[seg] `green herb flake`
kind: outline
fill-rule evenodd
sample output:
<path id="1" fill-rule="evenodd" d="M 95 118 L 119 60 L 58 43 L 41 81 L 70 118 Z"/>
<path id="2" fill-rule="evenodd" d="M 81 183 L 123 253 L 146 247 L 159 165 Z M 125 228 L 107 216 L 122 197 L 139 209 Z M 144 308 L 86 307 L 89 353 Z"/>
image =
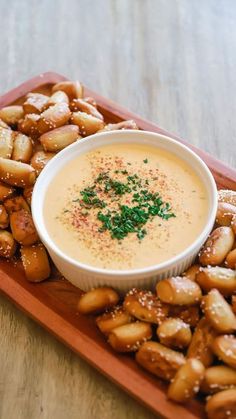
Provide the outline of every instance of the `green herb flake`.
<path id="1" fill-rule="evenodd" d="M 148 159 L 147 158 L 142 161 L 146 164 L 148 163 Z"/>

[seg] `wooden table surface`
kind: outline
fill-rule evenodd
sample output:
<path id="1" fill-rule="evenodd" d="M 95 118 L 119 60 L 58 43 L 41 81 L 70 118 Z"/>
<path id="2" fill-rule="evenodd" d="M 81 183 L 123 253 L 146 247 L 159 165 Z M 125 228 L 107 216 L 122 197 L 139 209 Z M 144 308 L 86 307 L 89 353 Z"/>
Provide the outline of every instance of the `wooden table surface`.
<path id="1" fill-rule="evenodd" d="M 5 92 L 32 76 L 48 70 L 54 70 L 73 79 L 78 78 L 92 89 L 118 102 L 133 111 L 153 121 L 211 153 L 231 166 L 235 166 L 236 156 L 235 140 L 236 136 L 236 2 L 232 0 L 52 0 L 6 0 L 0 0 L 1 29 L 0 68 L 0 92 Z M 155 416 L 129 397 L 23 314 L 4 298 L 0 296 L 0 419 L 151 419 Z"/>

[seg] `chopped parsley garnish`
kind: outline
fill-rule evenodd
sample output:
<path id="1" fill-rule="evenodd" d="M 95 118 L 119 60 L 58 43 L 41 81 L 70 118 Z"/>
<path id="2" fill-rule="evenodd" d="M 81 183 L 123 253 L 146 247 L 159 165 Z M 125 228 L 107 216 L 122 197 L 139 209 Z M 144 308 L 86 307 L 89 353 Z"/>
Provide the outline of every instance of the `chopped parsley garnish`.
<path id="1" fill-rule="evenodd" d="M 148 159 L 147 158 L 142 161 L 146 164 L 148 163 Z"/>
<path id="2" fill-rule="evenodd" d="M 158 192 L 153 192 L 146 188 L 149 183 L 147 179 L 142 180 L 137 174 L 129 175 L 127 170 L 115 170 L 114 173 L 120 172 L 127 177 L 125 182 L 118 181 L 110 177 L 108 172 L 100 173 L 94 182 L 92 186 L 87 187 L 80 192 L 82 198 L 73 199 L 73 202 L 78 202 L 88 210 L 95 208 L 99 208 L 97 215 L 97 219 L 101 222 L 101 226 L 98 231 L 100 232 L 109 231 L 112 239 L 122 240 L 130 233 L 136 233 L 139 240 L 142 240 L 148 233 L 144 226 L 149 220 L 157 216 L 165 220 L 176 216 L 171 210 L 170 204 L 163 201 Z M 117 209 L 113 208 L 109 209 L 108 203 L 104 201 L 109 198 L 111 202 L 119 201 L 119 196 L 125 195 L 131 193 L 130 204 L 118 204 Z M 100 199 L 97 193 L 102 193 L 105 200 Z M 143 162 L 148 163 L 147 158 Z M 102 211 L 106 206 L 107 210 Z M 89 213 L 84 211 L 84 215 Z"/>

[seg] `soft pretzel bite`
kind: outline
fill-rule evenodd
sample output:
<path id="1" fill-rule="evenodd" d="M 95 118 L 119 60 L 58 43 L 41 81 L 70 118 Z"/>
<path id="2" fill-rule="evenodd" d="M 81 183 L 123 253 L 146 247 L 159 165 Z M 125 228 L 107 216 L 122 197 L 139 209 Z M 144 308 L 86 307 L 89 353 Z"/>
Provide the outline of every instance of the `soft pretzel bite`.
<path id="1" fill-rule="evenodd" d="M 218 289 L 221 294 L 225 296 L 229 296 L 236 292 L 236 274 L 235 270 L 230 269 L 216 266 L 218 267 L 213 267 L 201 268 L 199 272 L 196 277 L 196 281 L 205 292 L 207 292 L 214 288 Z"/>
<path id="2" fill-rule="evenodd" d="M 233 333 L 236 329 L 236 318 L 233 312 L 231 307 L 217 289 L 212 289 L 207 295 L 203 297 L 201 303 L 201 307 L 204 313 L 206 318 L 213 327 L 220 333 Z"/>
<path id="3" fill-rule="evenodd" d="M 200 266 L 199 264 L 195 264 L 191 266 L 181 275 L 184 277 L 189 279 L 193 281 L 195 281 L 197 273 L 199 272 Z"/>
<path id="4" fill-rule="evenodd" d="M 23 107 L 19 105 L 10 105 L 12 106 L 7 106 L 1 109 L 0 110 L 0 117 L 6 124 L 11 126 L 15 126 L 22 117 L 23 119 L 24 114 Z"/>
<path id="5" fill-rule="evenodd" d="M 233 269 L 235 270 L 236 268 L 236 248 L 234 248 L 234 249 L 230 251 L 226 257 L 225 262 L 225 264 L 228 268 Z"/>
<path id="6" fill-rule="evenodd" d="M 170 306 L 169 311 L 169 316 L 172 317 L 176 317 L 182 320 L 186 323 L 190 325 L 191 327 L 195 327 L 198 323 L 200 317 L 199 306 Z"/>
<path id="7" fill-rule="evenodd" d="M 83 100 L 88 103 L 97 108 L 97 104 L 96 100 L 92 97 L 84 97 Z"/>
<path id="8" fill-rule="evenodd" d="M 217 357 L 231 367 L 235 369 L 236 369 L 236 337 L 232 335 L 220 335 L 214 339 L 211 345 L 212 350 Z"/>
<path id="9" fill-rule="evenodd" d="M 33 186 L 28 186 L 30 187 L 25 187 L 23 190 L 23 196 L 29 206 L 31 205 L 31 201 L 33 189 Z"/>
<path id="10" fill-rule="evenodd" d="M 108 131 L 119 130 L 130 129 L 137 130 L 139 129 L 135 121 L 133 120 L 126 120 L 118 123 L 112 123 L 105 125 L 105 127 L 99 130 L 99 132 Z"/>
<path id="11" fill-rule="evenodd" d="M 10 258 L 15 254 L 16 248 L 16 243 L 12 235 L 9 231 L 4 230 L 0 230 L 0 257 L 9 258 Z"/>
<path id="12" fill-rule="evenodd" d="M 129 313 L 128 313 L 120 306 L 116 306 L 118 307 L 114 307 L 111 311 L 107 312 L 104 313 L 96 318 L 96 323 L 98 327 L 103 334 L 107 335 L 115 328 L 129 323 L 133 320 Z"/>
<path id="13" fill-rule="evenodd" d="M 39 93 L 28 93 L 25 101 L 23 104 L 23 109 L 25 114 L 39 114 L 44 111 L 46 107 L 49 100 L 49 97 L 43 94 Z"/>
<path id="14" fill-rule="evenodd" d="M 201 385 L 201 392 L 208 394 L 213 394 L 218 392 L 229 388 L 236 387 L 236 370 L 227 366 L 223 365 L 217 365 L 207 368 L 205 371 L 204 379 Z"/>
<path id="15" fill-rule="evenodd" d="M 71 116 L 71 113 L 68 104 L 64 103 L 58 103 L 50 107 L 40 114 L 37 124 L 38 130 L 40 134 L 44 134 L 44 133 L 60 127 L 66 124 L 69 120 Z"/>
<path id="16" fill-rule="evenodd" d="M 73 124 L 77 125 L 79 128 L 80 134 L 83 136 L 87 136 L 91 135 L 95 133 L 104 127 L 104 123 L 101 119 L 89 114 L 88 114 L 84 112 L 78 111 L 72 113 L 71 122 Z"/>
<path id="17" fill-rule="evenodd" d="M 47 253 L 44 246 L 40 243 L 36 244 L 29 246 L 21 246 L 21 256 L 22 262 L 27 280 L 31 282 L 40 282 L 46 279 L 50 276 L 50 267 L 48 258 Z"/>
<path id="18" fill-rule="evenodd" d="M 19 131 L 24 134 L 33 138 L 37 138 L 40 134 L 38 127 L 38 122 L 40 118 L 40 115 L 36 114 L 26 114 L 25 117 L 18 122 L 18 131 Z"/>
<path id="19" fill-rule="evenodd" d="M 83 314 L 86 314 L 102 312 L 114 306 L 116 306 L 119 300 L 119 296 L 117 292 L 111 288 L 107 287 L 103 287 L 99 288 L 93 289 L 82 295 L 79 300 L 78 305 L 78 311 Z"/>
<path id="20" fill-rule="evenodd" d="M 215 229 L 211 234 L 204 245 L 199 254 L 199 260 L 202 265 L 210 265 L 215 266 L 221 264 L 224 260 L 228 253 L 232 249 L 234 242 L 235 237 L 231 227 L 223 226 Z"/>
<path id="21" fill-rule="evenodd" d="M 145 322 L 141 322 L 137 321 L 137 322 L 128 323 L 113 329 L 110 333 L 108 337 L 108 341 L 114 350 L 118 352 L 133 352 L 138 350 L 142 344 L 148 340 L 152 338 L 152 329 L 150 324 Z"/>
<path id="22" fill-rule="evenodd" d="M 202 380 L 203 381 L 205 369 L 204 365 L 198 359 L 190 358 L 192 359 L 187 359 L 185 364 L 180 367 L 175 376 L 173 380 L 169 386 L 167 395 L 169 399 L 179 403 L 184 403 L 193 398 L 199 391 Z"/>
<path id="23" fill-rule="evenodd" d="M 207 415 L 208 419 L 235 419 L 236 417 L 236 389 L 229 389 L 220 392 L 214 395 L 207 399 L 206 408 Z"/>
<path id="24" fill-rule="evenodd" d="M 9 197 L 10 197 L 15 194 L 15 188 L 4 183 L 0 181 L 0 202 L 2 202 Z"/>
<path id="25" fill-rule="evenodd" d="M 13 143 L 14 133 L 9 129 L 1 128 L 0 126 L 0 157 L 8 159 L 10 159 L 12 154 L 13 147 Z"/>
<path id="26" fill-rule="evenodd" d="M 169 381 L 173 379 L 178 369 L 186 362 L 185 358 L 183 354 L 168 348 L 159 343 L 153 341 L 149 341 L 144 343 L 140 348 L 136 354 L 136 359 L 137 363 L 150 372 L 159 377 L 165 380 Z"/>
<path id="27" fill-rule="evenodd" d="M 42 151 L 38 151 L 33 154 L 33 155 L 30 162 L 31 166 L 35 169 L 37 176 L 38 176 L 46 165 L 55 155 L 55 153 L 48 152 Z"/>
<path id="28" fill-rule="evenodd" d="M 211 345 L 217 335 L 217 333 L 213 327 L 208 322 L 204 316 L 199 322 L 193 334 L 192 339 L 187 352 L 187 358 L 197 358 L 202 362 L 205 367 L 211 366 L 214 357 L 212 352 Z"/>
<path id="29" fill-rule="evenodd" d="M 159 324 L 167 317 L 169 309 L 167 305 L 162 303 L 151 291 L 146 291 L 142 290 L 132 289 L 126 294 L 123 305 L 125 310 L 133 316 L 138 319 L 144 321 L 156 324 Z"/>
<path id="30" fill-rule="evenodd" d="M 10 185 L 20 187 L 30 186 L 30 185 L 34 184 L 36 178 L 36 174 L 34 169 L 28 164 L 8 159 L 0 157 L 0 180 Z"/>
<path id="31" fill-rule="evenodd" d="M 32 142 L 30 138 L 24 134 L 17 132 L 15 135 L 13 146 L 12 159 L 18 161 L 25 163 L 29 162 L 33 152 L 33 147 Z"/>
<path id="32" fill-rule="evenodd" d="M 22 209 L 16 212 L 12 212 L 10 215 L 10 225 L 13 237 L 19 243 L 25 246 L 35 244 L 39 239 L 37 232 L 34 225 L 32 217 L 29 211 Z"/>
<path id="33" fill-rule="evenodd" d="M 73 99 L 70 104 L 70 107 L 71 111 L 75 112 L 79 111 L 84 112 L 93 116 L 99 119 L 104 120 L 103 116 L 97 109 L 97 108 L 83 99 Z"/>
<path id="34" fill-rule="evenodd" d="M 69 99 L 66 93 L 63 91 L 57 90 L 59 91 L 54 92 L 49 98 L 47 106 L 52 106 L 59 103 L 65 103 L 69 104 Z"/>
<path id="35" fill-rule="evenodd" d="M 0 229 L 4 229 L 8 227 L 9 223 L 9 217 L 7 212 L 4 206 L 0 204 Z"/>
<path id="36" fill-rule="evenodd" d="M 161 323 L 157 329 L 157 335 L 161 343 L 166 346 L 172 348 L 177 348 L 182 349 L 189 346 L 192 336 L 190 326 L 178 318 L 168 318 Z"/>
<path id="37" fill-rule="evenodd" d="M 173 277 L 159 281 L 156 287 L 157 294 L 161 301 L 173 305 L 193 305 L 198 304 L 202 296 L 201 290 L 198 284 L 191 280 L 190 279 L 178 276 L 179 277 Z"/>
<path id="38" fill-rule="evenodd" d="M 236 313 L 236 295 L 234 296 L 232 296 L 232 309 L 235 315 Z"/>
<path id="39" fill-rule="evenodd" d="M 41 135 L 39 139 L 45 151 L 54 152 L 60 151 L 77 140 L 81 138 L 79 134 L 79 129 L 77 125 L 67 125 L 52 130 Z"/>
<path id="40" fill-rule="evenodd" d="M 11 197 L 6 199 L 4 202 L 4 206 L 9 215 L 10 214 L 13 212 L 18 211 L 22 209 L 27 210 L 25 211 L 30 211 L 29 205 L 28 204 L 22 195 L 18 195 L 18 196 Z"/>
<path id="41" fill-rule="evenodd" d="M 82 84 L 78 81 L 63 81 L 56 84 L 52 87 L 52 93 L 54 93 L 58 91 L 64 91 L 67 95 L 69 99 L 70 100 L 71 100 L 75 98 L 82 98 L 83 96 L 83 88 Z"/>
<path id="42" fill-rule="evenodd" d="M 236 191 L 223 189 L 218 191 L 218 202 L 225 202 L 236 206 Z"/>
<path id="43" fill-rule="evenodd" d="M 232 221 L 233 217 L 236 216 L 236 206 L 228 203 L 226 202 L 219 202 L 216 216 L 216 223 L 221 226 L 230 226 Z"/>

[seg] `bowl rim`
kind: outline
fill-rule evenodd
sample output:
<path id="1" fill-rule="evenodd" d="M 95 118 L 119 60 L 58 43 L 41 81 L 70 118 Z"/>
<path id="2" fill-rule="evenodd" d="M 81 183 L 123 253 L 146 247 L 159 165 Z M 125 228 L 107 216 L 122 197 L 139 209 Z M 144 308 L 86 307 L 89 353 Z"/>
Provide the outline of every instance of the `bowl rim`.
<path id="1" fill-rule="evenodd" d="M 171 137 L 150 131 L 136 130 L 116 130 L 97 133 L 79 140 L 66 147 L 58 153 L 49 161 L 44 169 L 40 174 L 37 179 L 33 189 L 31 207 L 33 220 L 39 235 L 42 241 L 48 249 L 52 250 L 57 256 L 75 267 L 97 275 L 118 277 L 120 279 L 135 276 L 140 276 L 153 275 L 157 272 L 165 270 L 187 258 L 192 255 L 195 249 L 199 249 L 214 224 L 217 208 L 217 189 L 214 177 L 204 161 L 193 151 L 190 148 Z M 65 163 L 66 164 L 75 157 L 73 150 L 80 146 L 81 143 L 93 142 L 95 138 L 106 137 L 108 138 L 118 136 L 126 136 L 130 134 L 140 136 L 148 135 L 156 138 L 165 140 L 188 153 L 200 166 L 207 178 L 205 179 L 209 184 L 211 188 L 212 198 L 212 204 L 209 208 L 209 215 L 203 228 L 199 236 L 185 249 L 175 256 L 160 263 L 142 268 L 120 270 L 100 268 L 78 261 L 64 253 L 55 243 L 48 232 L 44 222 L 38 217 L 38 211 L 41 211 L 43 221 L 43 210 L 44 200 L 38 200 L 38 190 L 47 174 L 55 165 L 58 159 L 62 158 L 63 154 L 67 154 L 71 152 L 71 158 L 67 159 Z M 96 141 L 91 149 L 96 149 Z M 45 191 L 48 185 L 42 189 Z M 116 138 L 112 138 L 113 143 Z"/>

